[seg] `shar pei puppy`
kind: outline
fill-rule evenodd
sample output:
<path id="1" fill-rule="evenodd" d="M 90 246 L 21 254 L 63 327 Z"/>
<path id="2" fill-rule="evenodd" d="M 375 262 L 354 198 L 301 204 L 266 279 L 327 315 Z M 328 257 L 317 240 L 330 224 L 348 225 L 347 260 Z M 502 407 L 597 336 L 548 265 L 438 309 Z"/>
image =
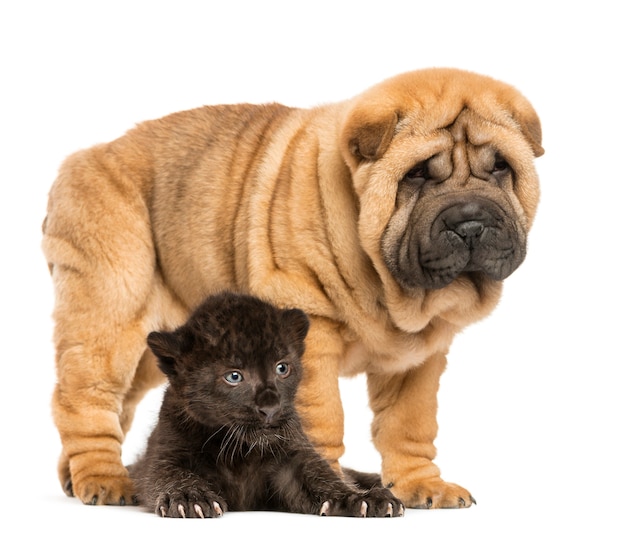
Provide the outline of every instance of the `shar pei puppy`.
<path id="1" fill-rule="evenodd" d="M 311 324 L 304 359 L 305 374 L 297 402 L 310 439 L 338 472 L 343 448 L 343 415 L 338 378 L 365 372 L 373 418 L 371 437 L 382 458 L 381 480 L 410 508 L 467 507 L 474 501 L 467 489 L 442 480 L 434 462 L 438 386 L 452 339 L 460 330 L 490 313 L 498 301 L 502 283 L 525 258 L 528 232 L 538 206 L 539 186 L 533 159 L 542 154 L 540 121 L 530 103 L 513 87 L 481 75 L 453 69 L 431 69 L 405 73 L 381 83 L 350 100 L 305 110 L 277 104 L 206 106 L 140 124 L 115 141 L 78 152 L 66 159 L 51 189 L 42 243 L 55 289 L 54 314 L 57 381 L 51 406 L 62 444 L 58 475 L 66 492 L 89 504 L 127 504 L 133 501 L 133 485 L 121 460 L 121 446 L 142 395 L 164 379 L 145 343 L 149 331 L 176 328 L 207 295 L 226 289 L 252 294 L 281 307 L 298 307 L 308 312 Z"/>

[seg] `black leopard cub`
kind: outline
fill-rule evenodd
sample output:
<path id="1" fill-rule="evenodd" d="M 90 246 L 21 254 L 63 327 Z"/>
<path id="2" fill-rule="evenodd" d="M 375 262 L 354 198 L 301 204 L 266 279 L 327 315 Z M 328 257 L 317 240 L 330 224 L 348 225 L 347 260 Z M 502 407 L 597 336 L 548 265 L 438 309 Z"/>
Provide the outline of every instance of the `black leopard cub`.
<path id="1" fill-rule="evenodd" d="M 152 332 L 148 337 L 148 344 L 169 380 L 156 426 L 149 438 L 145 453 L 128 469 L 136 485 L 138 502 L 164 517 L 221 517 L 225 511 L 268 510 L 325 515 L 392 517 L 403 515 L 404 507 L 387 489 L 377 486 L 364 490 L 346 483 L 316 451 L 306 437 L 295 409 L 294 400 L 302 372 L 301 359 L 309 323 L 306 315 L 298 309 L 279 309 L 254 297 L 226 292 L 208 298 L 181 327 L 172 332 Z"/>

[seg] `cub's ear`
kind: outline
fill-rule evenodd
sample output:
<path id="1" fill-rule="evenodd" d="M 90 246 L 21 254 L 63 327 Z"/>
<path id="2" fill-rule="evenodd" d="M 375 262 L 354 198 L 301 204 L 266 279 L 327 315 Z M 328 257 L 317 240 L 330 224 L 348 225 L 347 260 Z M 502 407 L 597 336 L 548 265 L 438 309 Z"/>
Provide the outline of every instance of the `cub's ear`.
<path id="1" fill-rule="evenodd" d="M 303 342 L 308 332 L 310 323 L 306 314 L 301 309 L 289 309 L 282 312 L 282 319 L 285 325 L 287 326 L 295 340 L 299 343 Z"/>
<path id="2" fill-rule="evenodd" d="M 158 367 L 168 376 L 172 376 L 176 375 L 176 361 L 180 356 L 182 352 L 182 342 L 180 334 L 176 332 L 151 332 L 147 338 L 147 344 L 158 360 Z"/>
<path id="3" fill-rule="evenodd" d="M 399 120 L 398 112 L 385 112 L 377 117 L 373 116 L 371 109 L 355 109 L 349 115 L 343 128 L 341 142 L 344 149 L 344 158 L 351 159 L 354 166 L 366 161 L 373 161 L 379 159 L 387 149 L 394 135 L 396 126 Z"/>

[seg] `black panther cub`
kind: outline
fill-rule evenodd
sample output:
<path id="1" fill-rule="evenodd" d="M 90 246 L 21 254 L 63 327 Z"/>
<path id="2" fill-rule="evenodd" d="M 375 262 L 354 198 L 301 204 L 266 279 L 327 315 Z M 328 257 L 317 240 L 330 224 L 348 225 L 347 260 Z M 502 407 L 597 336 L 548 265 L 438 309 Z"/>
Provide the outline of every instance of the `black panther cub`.
<path id="1" fill-rule="evenodd" d="M 164 517 L 218 517 L 228 510 L 271 510 L 312 514 L 380 517 L 403 516 L 404 506 L 386 489 L 378 485 L 364 491 L 344 482 L 315 450 L 305 435 L 295 409 L 294 400 L 301 373 L 301 358 L 309 325 L 306 315 L 298 309 L 278 309 L 253 297 L 226 292 L 208 298 L 181 327 L 172 332 L 152 332 L 148 337 L 148 345 L 157 357 L 159 366 L 169 379 L 157 424 L 148 441 L 146 453 L 128 469 L 135 482 L 139 502 Z"/>

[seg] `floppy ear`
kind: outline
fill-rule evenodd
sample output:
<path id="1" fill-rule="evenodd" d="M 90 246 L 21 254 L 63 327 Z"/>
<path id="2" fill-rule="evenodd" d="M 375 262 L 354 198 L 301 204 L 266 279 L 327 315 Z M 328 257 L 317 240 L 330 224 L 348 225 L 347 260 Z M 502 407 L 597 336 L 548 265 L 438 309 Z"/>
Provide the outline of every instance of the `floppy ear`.
<path id="1" fill-rule="evenodd" d="M 545 151 L 541 144 L 542 140 L 542 134 L 541 125 L 538 117 L 535 115 L 531 118 L 525 117 L 523 121 L 520 121 L 521 128 L 523 133 L 530 143 L 536 158 L 543 155 Z"/>
<path id="2" fill-rule="evenodd" d="M 180 356 L 182 352 L 181 337 L 177 332 L 151 332 L 147 338 L 147 344 L 158 360 L 158 365 L 162 372 L 169 376 L 176 376 L 176 361 Z"/>
<path id="3" fill-rule="evenodd" d="M 373 161 L 379 159 L 387 149 L 393 137 L 399 117 L 397 112 L 386 112 L 379 117 L 372 117 L 372 110 L 365 111 L 356 109 L 351 112 L 343 129 L 342 138 L 342 143 L 357 165 L 364 161 Z"/>
<path id="4" fill-rule="evenodd" d="M 541 144 L 542 142 L 542 132 L 540 120 L 536 112 L 530 103 L 524 97 L 522 99 L 514 103 L 513 116 L 518 123 L 523 134 L 529 142 L 536 158 L 543 155 L 545 151 Z"/>

